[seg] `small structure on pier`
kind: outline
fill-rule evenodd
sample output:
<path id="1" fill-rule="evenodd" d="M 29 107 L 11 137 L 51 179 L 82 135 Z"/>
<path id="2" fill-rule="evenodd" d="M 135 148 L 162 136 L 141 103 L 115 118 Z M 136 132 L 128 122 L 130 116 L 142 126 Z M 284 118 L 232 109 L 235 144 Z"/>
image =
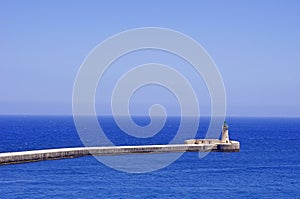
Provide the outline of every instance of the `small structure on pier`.
<path id="1" fill-rule="evenodd" d="M 237 141 L 230 140 L 229 137 L 228 128 L 229 128 L 225 120 L 222 127 L 222 132 L 221 139 L 195 139 L 185 140 L 185 144 L 205 145 L 210 145 L 212 146 L 212 150 L 214 150 L 226 152 L 236 152 L 240 151 L 240 143 Z"/>
<path id="2" fill-rule="evenodd" d="M 221 142 L 224 143 L 229 143 L 230 142 L 229 137 L 228 130 L 228 126 L 226 122 L 225 120 L 222 128 L 222 133 Z"/>

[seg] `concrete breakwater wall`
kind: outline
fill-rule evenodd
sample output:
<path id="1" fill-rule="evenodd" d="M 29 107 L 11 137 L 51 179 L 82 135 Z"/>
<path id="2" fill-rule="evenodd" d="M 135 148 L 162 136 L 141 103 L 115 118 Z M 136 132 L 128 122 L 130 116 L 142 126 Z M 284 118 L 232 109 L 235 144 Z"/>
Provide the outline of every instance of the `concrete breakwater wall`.
<path id="1" fill-rule="evenodd" d="M 226 144 L 185 144 L 163 145 L 155 145 L 133 146 L 120 146 L 98 147 L 89 147 L 67 148 L 54 149 L 14 152 L 0 153 L 0 165 L 21 163 L 30 162 L 40 161 L 45 160 L 51 160 L 67 158 L 72 158 L 91 155 L 103 156 L 104 155 L 114 155 L 148 153 L 156 153 L 179 152 L 207 152 L 211 151 L 218 152 L 235 152 L 239 151 L 239 144 L 237 141 L 236 143 Z"/>

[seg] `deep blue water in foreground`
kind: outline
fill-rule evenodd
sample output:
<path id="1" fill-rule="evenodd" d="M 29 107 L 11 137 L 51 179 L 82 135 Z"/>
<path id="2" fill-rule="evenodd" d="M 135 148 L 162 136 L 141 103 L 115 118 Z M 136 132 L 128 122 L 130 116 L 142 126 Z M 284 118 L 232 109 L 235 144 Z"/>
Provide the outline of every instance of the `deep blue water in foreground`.
<path id="1" fill-rule="evenodd" d="M 83 157 L 79 158 L 0 166 L 0 198 L 100 198 L 206 198 L 300 198 L 300 158 L 299 154 L 300 140 L 300 118 L 228 118 L 230 136 L 232 140 L 238 140 L 241 144 L 241 151 L 237 153 L 211 153 L 199 160 L 198 153 L 186 153 L 173 163 L 167 167 L 150 173 L 140 174 L 127 173 L 114 170 L 99 162 L 94 157 Z M 72 117 L 0 116 L 0 152 L 53 148 L 83 146 L 77 134 Z M 136 139 L 122 133 L 111 118 L 100 119 L 102 127 L 110 133 L 110 139 L 118 145 L 143 144 L 164 144 L 168 143 L 178 128 L 179 118 L 169 118 L 163 130 L 153 138 L 145 139 Z M 200 124 L 198 137 L 203 137 L 209 121 L 204 118 Z M 144 118 L 136 118 L 137 122 L 144 123 L 148 120 Z"/>

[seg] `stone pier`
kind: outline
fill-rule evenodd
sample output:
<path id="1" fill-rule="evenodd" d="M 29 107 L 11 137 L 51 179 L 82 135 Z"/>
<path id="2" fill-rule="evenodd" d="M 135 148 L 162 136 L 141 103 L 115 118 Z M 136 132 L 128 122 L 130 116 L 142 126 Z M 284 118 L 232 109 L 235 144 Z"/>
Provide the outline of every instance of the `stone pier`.
<path id="1" fill-rule="evenodd" d="M 108 155 L 140 154 L 162 153 L 177 152 L 210 152 L 208 151 L 217 152 L 239 152 L 239 142 L 235 141 L 230 141 L 230 143 L 225 143 L 215 142 L 212 140 L 197 140 L 193 140 L 187 140 L 185 144 L 159 145 L 128 146 L 118 146 L 96 147 L 89 147 L 67 148 L 54 149 L 13 152 L 0 153 L 0 165 L 11 164 L 49 160 L 61 159 L 68 158 L 72 158 L 91 155 L 101 156 Z"/>

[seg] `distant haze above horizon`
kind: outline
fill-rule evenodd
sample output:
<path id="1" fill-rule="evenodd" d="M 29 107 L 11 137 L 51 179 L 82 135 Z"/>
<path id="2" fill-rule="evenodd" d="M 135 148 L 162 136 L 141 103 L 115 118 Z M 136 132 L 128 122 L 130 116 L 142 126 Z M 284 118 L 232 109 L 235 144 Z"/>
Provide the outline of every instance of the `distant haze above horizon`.
<path id="1" fill-rule="evenodd" d="M 191 37 L 205 48 L 220 70 L 225 86 L 227 98 L 227 116 L 300 116 L 300 8 L 300 1 L 186 1 L 88 1 L 84 2 L 76 1 L 29 1 L 0 1 L 0 8 L 0 115 L 8 114 L 37 115 L 72 115 L 72 97 L 73 85 L 78 71 L 83 61 L 92 49 L 110 36 L 129 29 L 147 27 L 159 27 L 173 29 Z M 210 115 L 210 96 L 201 77 L 196 75 L 194 70 L 187 64 L 172 54 L 148 50 L 131 54 L 121 59 L 109 69 L 103 78 L 102 90 L 98 89 L 95 97 L 97 114 L 110 114 L 109 93 L 113 87 L 116 78 L 137 64 L 153 62 L 165 63 L 173 67 L 186 77 L 194 87 L 198 88 L 195 92 L 199 102 L 201 115 Z M 165 107 L 169 115 L 180 115 L 180 109 L 177 100 L 172 93 L 156 85 L 151 85 L 139 90 L 132 96 L 129 108 L 133 115 L 147 115 L 150 106 L 161 102 Z"/>

